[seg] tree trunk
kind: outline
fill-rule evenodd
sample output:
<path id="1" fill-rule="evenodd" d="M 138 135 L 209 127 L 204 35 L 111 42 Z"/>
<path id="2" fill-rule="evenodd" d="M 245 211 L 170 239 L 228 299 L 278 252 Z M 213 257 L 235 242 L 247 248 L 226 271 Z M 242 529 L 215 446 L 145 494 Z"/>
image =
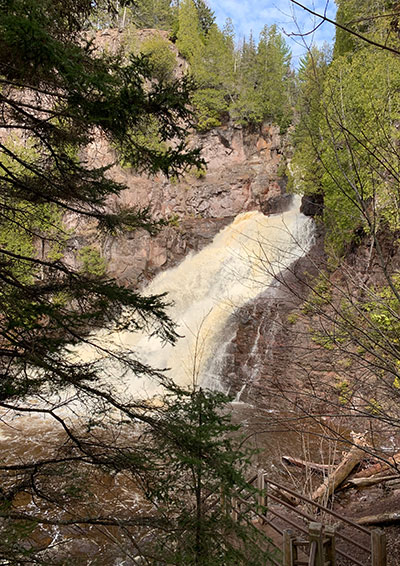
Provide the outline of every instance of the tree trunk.
<path id="1" fill-rule="evenodd" d="M 362 447 L 366 446 L 365 434 L 363 435 L 358 435 L 352 434 L 354 443 L 350 450 L 346 453 L 340 463 L 333 472 L 329 474 L 323 483 L 316 489 L 312 495 L 313 500 L 323 501 L 331 496 L 339 485 L 346 479 L 355 467 L 364 458 L 365 453 Z"/>
<path id="2" fill-rule="evenodd" d="M 389 524 L 400 523 L 400 512 L 388 512 L 390 513 L 385 513 L 367 516 L 355 520 L 355 522 L 361 525 L 369 526 L 370 525 L 382 525 Z"/>
<path id="3" fill-rule="evenodd" d="M 359 487 L 357 488 L 367 487 L 386 481 L 397 479 L 400 479 L 400 476 L 396 475 L 392 475 L 390 476 L 385 476 L 375 477 L 377 476 L 362 478 L 353 478 L 348 480 L 347 482 L 350 486 Z"/>
<path id="4" fill-rule="evenodd" d="M 356 478 L 364 478 L 374 476 L 379 473 L 387 470 L 393 467 L 396 468 L 399 463 L 400 465 L 400 453 L 396 453 L 396 454 L 388 458 L 389 463 L 384 462 L 382 461 L 375 464 L 371 466 L 366 469 L 361 471 L 354 476 Z"/>

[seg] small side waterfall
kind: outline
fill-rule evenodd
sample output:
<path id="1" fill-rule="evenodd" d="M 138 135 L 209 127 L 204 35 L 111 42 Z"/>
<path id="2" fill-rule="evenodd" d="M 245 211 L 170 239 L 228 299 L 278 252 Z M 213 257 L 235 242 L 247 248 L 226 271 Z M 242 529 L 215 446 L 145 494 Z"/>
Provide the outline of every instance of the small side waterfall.
<path id="1" fill-rule="evenodd" d="M 219 350 L 223 345 L 224 326 L 232 313 L 252 299 L 274 282 L 275 276 L 309 251 L 312 243 L 313 221 L 299 212 L 300 197 L 295 196 L 289 211 L 267 217 L 257 211 L 242 213 L 215 237 L 212 243 L 198 253 L 190 255 L 178 266 L 159 274 L 145 290 L 146 294 L 168 293 L 168 299 L 174 303 L 168 314 L 177 322 L 178 332 L 182 337 L 175 346 L 161 344 L 158 338 L 127 332 L 101 332 L 90 338 L 92 343 L 123 351 L 129 351 L 141 361 L 157 369 L 168 369 L 168 374 L 179 386 L 190 387 L 193 383 L 210 385 L 206 379 L 206 368 L 218 358 Z M 142 396 L 151 396 L 159 392 L 159 385 L 133 375 L 126 375 L 124 379 L 125 387 L 130 393 Z M 88 361 L 99 356 L 94 347 L 79 347 L 78 356 Z"/>

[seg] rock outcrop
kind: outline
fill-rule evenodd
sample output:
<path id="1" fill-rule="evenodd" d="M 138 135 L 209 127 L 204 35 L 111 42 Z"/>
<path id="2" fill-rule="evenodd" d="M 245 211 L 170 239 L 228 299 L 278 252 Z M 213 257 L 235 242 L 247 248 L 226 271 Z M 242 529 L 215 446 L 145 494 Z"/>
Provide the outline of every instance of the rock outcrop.
<path id="1" fill-rule="evenodd" d="M 290 410 L 299 402 L 304 400 L 301 397 L 304 386 L 304 377 L 310 367 L 321 375 L 321 381 L 332 369 L 331 353 L 318 347 L 313 343 L 307 318 L 302 315 L 302 306 L 308 295 L 310 282 L 318 275 L 319 266 L 324 263 L 323 237 L 318 236 L 314 245 L 306 256 L 298 260 L 287 270 L 278 275 L 275 282 L 254 300 L 233 314 L 230 322 L 232 330 L 231 339 L 224 354 L 221 370 L 225 386 L 236 399 L 260 407 L 264 406 L 269 409 Z"/>
<path id="2" fill-rule="evenodd" d="M 101 166 L 113 164 L 109 173 L 113 179 L 126 185 L 127 189 L 117 198 L 110 199 L 109 206 L 115 210 L 122 206 L 148 207 L 154 217 L 169 220 L 169 224 L 155 238 L 142 231 L 130 232 L 118 237 L 105 236 L 100 241 L 95 227 L 72 216 L 66 219 L 67 226 L 75 236 L 70 240 L 66 258 L 71 263 L 75 262 L 76 251 L 83 245 L 91 245 L 98 249 L 107 262 L 109 275 L 116 278 L 125 285 L 134 286 L 146 283 L 160 270 L 171 267 L 181 261 L 188 252 L 199 250 L 210 241 L 219 230 L 227 224 L 239 213 L 251 210 L 260 210 L 267 214 L 280 212 L 287 206 L 288 196 L 283 194 L 285 190 L 285 180 L 279 176 L 279 167 L 286 148 L 278 127 L 266 124 L 253 130 L 227 125 L 203 134 L 192 134 L 191 144 L 203 147 L 202 153 L 207 163 L 207 171 L 203 174 L 194 171 L 178 181 L 172 181 L 161 175 L 150 177 L 136 174 L 133 170 L 116 164 L 117 156 L 106 140 L 100 137 L 85 150 L 83 157 L 90 165 Z"/>

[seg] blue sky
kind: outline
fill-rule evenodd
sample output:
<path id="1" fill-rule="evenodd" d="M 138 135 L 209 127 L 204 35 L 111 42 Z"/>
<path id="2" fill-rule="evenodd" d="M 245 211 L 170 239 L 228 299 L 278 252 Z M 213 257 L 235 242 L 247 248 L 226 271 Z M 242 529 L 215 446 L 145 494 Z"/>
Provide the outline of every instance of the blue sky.
<path id="1" fill-rule="evenodd" d="M 311 31 L 320 21 L 294 5 L 288 0 L 208 0 L 209 5 L 215 13 L 218 25 L 223 28 L 226 18 L 230 17 L 233 21 L 238 39 L 249 36 L 251 30 L 256 40 L 259 33 L 265 24 L 269 25 L 276 24 L 282 33 L 290 34 L 298 31 L 295 20 L 303 33 Z M 304 38 L 309 45 L 311 41 L 320 46 L 325 42 L 332 43 L 335 31 L 333 25 L 324 22 L 315 33 Z M 334 0 L 298 0 L 304 5 L 317 12 L 324 12 L 325 8 L 328 17 L 334 19 L 336 8 Z M 286 40 L 293 53 L 293 64 L 297 67 L 298 60 L 306 51 L 301 38 L 293 38 L 287 37 Z"/>

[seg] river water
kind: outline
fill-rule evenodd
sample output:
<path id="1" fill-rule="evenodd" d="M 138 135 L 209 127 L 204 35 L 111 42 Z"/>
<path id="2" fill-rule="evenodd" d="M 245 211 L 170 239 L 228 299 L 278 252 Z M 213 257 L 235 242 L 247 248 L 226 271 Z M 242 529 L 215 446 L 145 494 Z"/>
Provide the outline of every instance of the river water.
<path id="1" fill-rule="evenodd" d="M 217 235 L 211 244 L 198 253 L 190 255 L 178 266 L 158 275 L 143 293 L 150 295 L 168 292 L 168 298 L 173 304 L 168 313 L 177 324 L 177 330 L 181 337 L 175 346 L 164 344 L 156 337 L 125 331 L 101 331 L 90 336 L 86 344 L 71 348 L 70 355 L 84 361 L 100 360 L 103 383 L 110 391 L 115 387 L 118 394 L 142 398 L 150 398 L 164 393 L 160 384 L 147 378 L 139 378 L 132 372 L 127 371 L 112 357 L 104 355 L 104 349 L 127 354 L 157 369 L 164 370 L 178 385 L 189 389 L 198 386 L 221 389 L 219 363 L 229 338 L 226 332 L 227 323 L 232 314 L 273 284 L 276 276 L 309 251 L 313 241 L 313 221 L 299 212 L 300 198 L 295 196 L 289 210 L 281 214 L 266 216 L 257 211 L 243 213 Z M 0 442 L 3 464 L 22 463 L 58 455 L 59 445 L 67 441 L 63 428 L 52 419 L 40 414 L 40 408 L 45 402 L 35 398 L 31 405 L 39 411 L 34 415 L 11 410 L 0 417 Z M 111 506 L 118 498 L 125 509 L 131 510 L 135 505 L 131 487 L 106 475 L 96 480 L 94 492 L 102 506 L 108 501 Z M 247 421 L 247 431 L 251 433 L 258 424 L 253 422 L 256 409 L 239 403 L 232 406 L 236 421 Z M 284 451 L 289 451 L 291 444 L 300 444 L 290 431 L 279 431 L 276 426 L 274 444 L 282 445 Z M 72 422 L 75 415 L 83 414 L 75 400 L 68 410 L 62 397 L 58 413 Z M 56 529 L 43 531 L 44 540 L 50 537 L 55 545 L 61 533 Z M 79 555 L 88 556 L 78 536 L 73 535 L 71 544 L 76 542 Z M 17 506 L 35 510 L 34 499 L 17 501 Z M 101 532 L 97 548 L 107 548 L 105 533 Z M 264 444 L 263 450 L 271 454 L 269 444 Z M 261 448 L 257 444 L 262 435 L 255 436 L 255 446 Z"/>

